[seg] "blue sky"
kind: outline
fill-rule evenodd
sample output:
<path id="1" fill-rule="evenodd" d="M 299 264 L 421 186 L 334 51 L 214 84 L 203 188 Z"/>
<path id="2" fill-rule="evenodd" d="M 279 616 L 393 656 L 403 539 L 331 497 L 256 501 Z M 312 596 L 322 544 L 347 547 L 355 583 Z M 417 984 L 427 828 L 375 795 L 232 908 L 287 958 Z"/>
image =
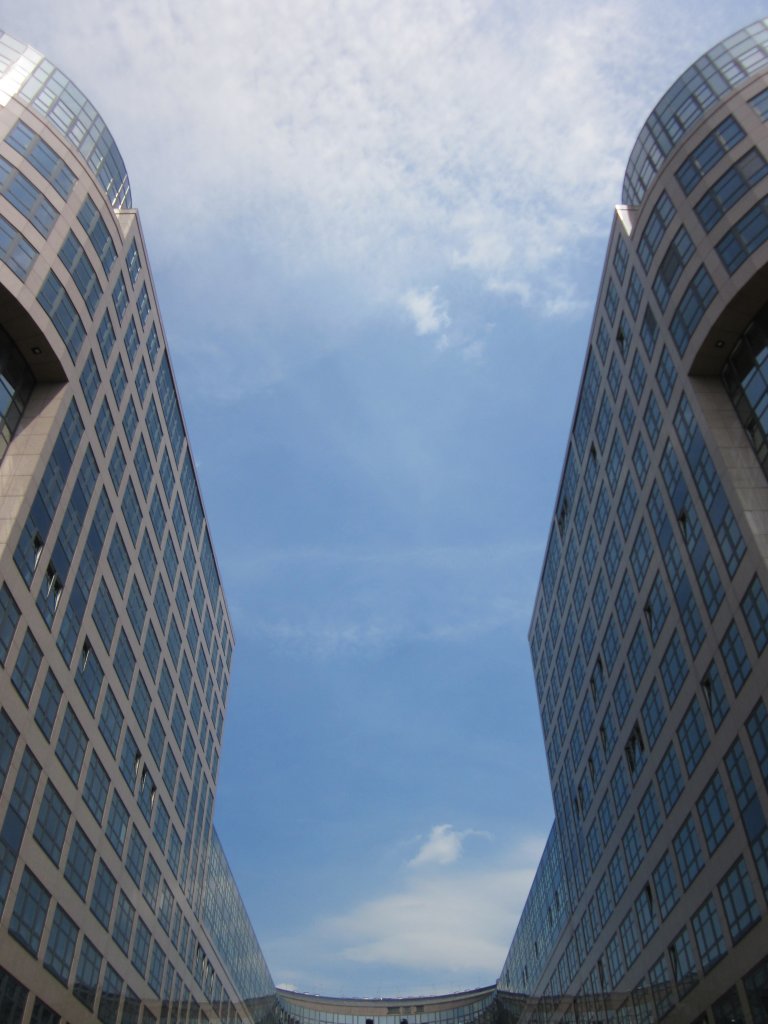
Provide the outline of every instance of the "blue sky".
<path id="1" fill-rule="evenodd" d="M 610 222 L 633 140 L 656 100 L 688 64 L 719 39 L 767 12 L 749 0 L 544 2 L 259 0 L 185 1 L 5 0 L 1 26 L 44 52 L 79 84 L 109 123 L 130 170 L 237 640 L 215 819 L 276 983 L 328 994 L 423 994 L 492 983 L 500 969 L 553 815 L 526 636 Z"/>

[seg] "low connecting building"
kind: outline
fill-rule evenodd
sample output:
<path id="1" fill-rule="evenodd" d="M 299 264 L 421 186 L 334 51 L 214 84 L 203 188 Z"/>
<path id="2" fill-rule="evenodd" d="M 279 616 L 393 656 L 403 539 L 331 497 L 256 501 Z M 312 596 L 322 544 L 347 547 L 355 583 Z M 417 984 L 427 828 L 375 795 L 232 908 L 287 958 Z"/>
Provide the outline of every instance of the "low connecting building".
<path id="1" fill-rule="evenodd" d="M 726 39 L 687 70 L 654 109 L 634 146 L 614 221 L 530 635 L 555 811 L 553 828 L 498 985 L 471 993 L 404 1001 L 327 1000 L 276 991 L 211 821 L 233 638 L 127 173 L 113 138 L 98 113 L 71 81 L 33 49 L 0 34 L 0 1020 L 13 1024 L 279 1021 L 283 1024 L 372 1024 L 382 1015 L 413 1024 L 487 1024 L 491 1021 L 758 1022 L 768 1018 L 768 278 L 768 20 Z"/>

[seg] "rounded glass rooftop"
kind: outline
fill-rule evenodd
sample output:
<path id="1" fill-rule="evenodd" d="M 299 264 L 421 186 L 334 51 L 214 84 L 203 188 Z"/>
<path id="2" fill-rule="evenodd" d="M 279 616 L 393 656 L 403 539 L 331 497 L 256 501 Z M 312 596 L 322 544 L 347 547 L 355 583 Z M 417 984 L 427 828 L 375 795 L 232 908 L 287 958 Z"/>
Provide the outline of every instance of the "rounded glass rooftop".
<path id="1" fill-rule="evenodd" d="M 278 988 L 279 1024 L 383 1024 L 387 1018 L 394 1024 L 494 1024 L 496 1017 L 496 986 L 434 996 L 363 999 L 311 995 Z"/>
<path id="2" fill-rule="evenodd" d="M 699 120 L 709 108 L 768 64 L 768 18 L 752 24 L 729 37 L 711 49 L 687 69 L 664 95 L 652 112 L 640 133 L 629 158 L 622 191 L 622 203 L 629 206 L 639 205 L 671 150 Z"/>
<path id="3" fill-rule="evenodd" d="M 28 106 L 44 118 L 78 150 L 98 181 L 115 209 L 132 207 L 130 185 L 126 168 L 116 144 L 104 121 L 90 102 L 71 80 L 36 50 L 0 31 L 0 105 L 5 105 L 12 97 Z"/>

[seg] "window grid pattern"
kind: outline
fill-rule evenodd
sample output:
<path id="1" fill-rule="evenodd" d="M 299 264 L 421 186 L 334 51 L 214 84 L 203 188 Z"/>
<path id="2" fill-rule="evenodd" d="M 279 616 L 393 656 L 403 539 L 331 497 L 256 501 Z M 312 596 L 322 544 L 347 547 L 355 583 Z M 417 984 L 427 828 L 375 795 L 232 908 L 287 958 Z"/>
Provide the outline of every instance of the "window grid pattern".
<path id="1" fill-rule="evenodd" d="M 218 921 L 220 944 L 234 952 L 243 984 L 252 992 L 270 987 L 264 961 L 254 961 L 254 940 L 241 907 L 226 891 L 233 881 L 217 860 L 219 896 L 229 899 L 228 919 L 212 904 L 204 909 L 200 884 L 211 838 L 212 801 L 232 641 L 191 457 L 184 458 L 184 429 L 172 376 L 154 322 L 154 300 L 148 284 L 116 259 L 115 237 L 91 198 L 82 202 L 74 229 L 64 240 L 62 259 L 70 275 L 47 276 L 38 296 L 74 361 L 91 342 L 74 380 L 93 416 L 101 452 L 87 454 L 76 482 L 77 502 L 61 502 L 83 429 L 74 401 L 41 483 L 29 527 L 14 556 L 25 583 L 37 594 L 45 564 L 37 570 L 41 547 L 53 552 L 52 568 L 65 586 L 47 621 L 70 668 L 78 691 L 70 706 L 53 672 L 44 673 L 40 647 L 30 629 L 17 637 L 18 610 L 7 587 L 1 588 L 0 639 L 17 692 L 31 702 L 39 727 L 117 854 L 123 856 L 134 817 L 118 794 L 128 780 L 115 771 L 132 735 L 110 687 L 105 685 L 101 665 L 114 665 L 134 717 L 139 707 L 148 736 L 139 746 L 140 764 L 133 783 L 141 794 L 139 824 L 169 856 L 147 874 L 134 855 L 134 871 L 157 911 L 154 926 L 172 937 L 180 959 L 160 982 L 164 998 L 185 966 L 197 976 L 197 1006 L 208 1002 L 223 987 L 214 972 L 205 973 L 202 945 L 196 966 L 195 925 L 181 919 L 172 891 L 177 883 L 196 910 Z M 50 935 L 40 934 L 33 909 L 46 899 L 30 878 L 24 903 L 19 899 L 15 921 L 29 948 L 42 942 L 40 960 L 65 983 L 68 975 L 77 996 L 102 1017 L 119 1012 L 120 998 L 109 1010 L 97 993 L 106 987 L 121 993 L 123 983 L 87 937 L 73 944 L 63 912 L 52 908 Z M 61 868 L 70 897 L 85 900 L 109 921 L 102 866 L 114 855 L 108 846 L 99 862 L 86 831 L 99 834 L 92 819 L 71 826 L 62 796 L 47 783 L 40 808 L 29 824 L 37 842 Z M 96 485 L 102 457 L 111 453 L 109 469 L 119 502 L 125 486 L 124 430 L 137 454 L 125 520 L 138 524 L 110 548 L 110 578 L 95 579 L 94 596 L 74 574 L 76 554 L 96 568 L 102 543 L 112 544 L 111 503 Z M 133 654 L 142 668 L 129 670 L 119 622 L 132 581 L 130 575 L 119 585 L 147 519 L 149 494 L 158 496 L 151 520 L 164 559 L 150 571 L 147 596 L 133 590 L 132 621 L 145 638 Z M 128 908 L 116 892 L 110 911 L 123 950 L 133 945 Z M 94 715 L 111 754 L 88 750 L 83 716 Z M 178 635 L 176 664 L 166 665 L 163 634 L 170 618 Z M 185 726 L 179 744 L 166 723 L 177 692 Z M 184 616 L 180 626 L 173 603 L 177 575 L 185 573 Z M 141 672 L 162 682 L 162 698 L 153 684 L 148 707 Z M 54 153 L 28 136 L 26 153 Z M 86 338 L 86 312 L 97 315 L 92 341 Z M 149 409 L 146 431 L 139 430 L 138 406 Z M 126 370 L 127 348 L 134 352 L 135 381 Z M 164 537 L 172 509 L 177 541 Z M 64 521 L 78 506 L 87 511 L 70 525 Z M 19 799 L 17 816 L 22 825 L 30 810 Z M 184 553 L 184 569 L 173 559 L 175 542 Z M 162 490 L 153 462 L 163 456 Z M 152 774 L 141 772 L 148 757 L 158 765 Z M 66 172 L 58 165 L 56 179 L 66 191 Z M 239 913 L 237 933 L 230 928 L 235 910 Z M 118 342 L 113 323 L 127 332 Z M 111 386 L 105 396 L 100 384 L 109 377 Z M 113 400 L 124 418 L 115 422 Z M 3 731 L 17 743 L 11 724 Z M 98 311 L 105 300 L 111 311 Z"/>

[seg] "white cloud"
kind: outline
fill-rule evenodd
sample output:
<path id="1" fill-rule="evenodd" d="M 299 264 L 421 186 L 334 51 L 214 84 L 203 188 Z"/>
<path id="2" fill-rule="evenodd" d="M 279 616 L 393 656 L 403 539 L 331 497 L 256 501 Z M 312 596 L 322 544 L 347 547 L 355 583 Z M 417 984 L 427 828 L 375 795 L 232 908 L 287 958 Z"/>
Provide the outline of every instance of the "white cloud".
<path id="1" fill-rule="evenodd" d="M 445 303 L 438 298 L 438 286 L 426 290 L 410 289 L 405 292 L 400 301 L 401 306 L 407 311 L 419 336 L 435 335 L 434 348 L 438 353 L 457 352 L 465 362 L 478 363 L 484 359 L 486 342 L 481 339 L 468 337 L 462 330 L 454 326 Z M 486 325 L 486 331 L 490 332 L 491 328 Z"/>
<path id="2" fill-rule="evenodd" d="M 469 984 L 494 981 L 501 970 L 513 932 L 528 893 L 543 845 L 539 837 L 526 837 L 493 865 L 456 866 L 440 874 L 413 872 L 393 891 L 363 902 L 346 913 L 320 922 L 318 931 L 335 954 L 358 963 L 376 964 L 426 971 L 434 970 L 460 972 Z"/>
<path id="3" fill-rule="evenodd" d="M 298 621 L 272 620 L 254 617 L 251 609 L 246 609 L 246 629 L 280 646 L 311 652 L 315 658 L 330 658 L 352 651 L 376 651 L 392 643 L 394 636 L 392 627 L 376 621 L 356 621 L 350 618 L 321 618 L 312 617 L 307 620 Z"/>
<path id="4" fill-rule="evenodd" d="M 544 314 L 552 317 L 567 316 L 585 312 L 589 304 L 586 299 L 576 297 L 569 286 L 565 285 L 562 289 L 556 292 L 544 302 L 543 309 Z"/>
<path id="5" fill-rule="evenodd" d="M 461 857 L 464 840 L 469 836 L 482 836 L 488 838 L 488 833 L 471 830 L 457 831 L 449 824 L 441 824 L 433 827 L 428 838 L 422 845 L 414 858 L 409 861 L 409 867 L 417 867 L 434 864 L 445 865 L 454 863 Z"/>
<path id="6" fill-rule="evenodd" d="M 135 0 L 104 10 L 97 0 L 74 0 L 65 6 L 29 0 L 4 19 L 9 30 L 23 34 L 75 77 L 104 114 L 123 150 L 151 235 L 178 247 L 182 237 L 224 222 L 255 248 L 268 247 L 272 259 L 299 274 L 321 266 L 344 270 L 373 302 L 397 302 L 414 274 L 428 265 L 435 280 L 458 268 L 482 284 L 543 309 L 563 310 L 548 272 L 565 261 L 582 238 L 605 231 L 606 212 L 618 198 L 623 168 L 635 134 L 673 69 L 714 41 L 736 12 L 698 33 L 673 31 L 684 19 L 666 4 L 628 0 L 499 4 L 486 0 L 375 0 L 347 5 L 325 0 L 295 0 L 287 5 L 229 0 L 220 3 Z M 417 329 L 435 333 L 445 315 L 423 291 L 412 296 Z M 641 10 L 658 31 L 632 34 L 631 48 L 620 44 Z"/>
<path id="7" fill-rule="evenodd" d="M 450 325 L 451 320 L 445 308 L 438 302 L 437 293 L 437 286 L 425 291 L 410 289 L 404 294 L 401 301 L 403 306 L 412 317 L 416 331 L 418 335 L 425 335 L 437 333 Z"/>
<path id="8" fill-rule="evenodd" d="M 480 362 L 484 358 L 486 343 L 478 339 L 464 344 L 461 349 L 461 355 L 464 360 L 468 362 Z"/>
<path id="9" fill-rule="evenodd" d="M 545 841 L 545 836 L 525 834 L 499 850 L 496 845 L 474 846 L 473 858 L 402 873 L 369 898 L 361 900 L 343 912 L 323 917 L 293 932 L 266 938 L 267 956 L 274 971 L 300 991 L 354 994 L 345 978 L 367 978 L 368 995 L 429 994 L 473 988 L 494 982 L 503 967 L 510 941 L 526 900 Z"/>

